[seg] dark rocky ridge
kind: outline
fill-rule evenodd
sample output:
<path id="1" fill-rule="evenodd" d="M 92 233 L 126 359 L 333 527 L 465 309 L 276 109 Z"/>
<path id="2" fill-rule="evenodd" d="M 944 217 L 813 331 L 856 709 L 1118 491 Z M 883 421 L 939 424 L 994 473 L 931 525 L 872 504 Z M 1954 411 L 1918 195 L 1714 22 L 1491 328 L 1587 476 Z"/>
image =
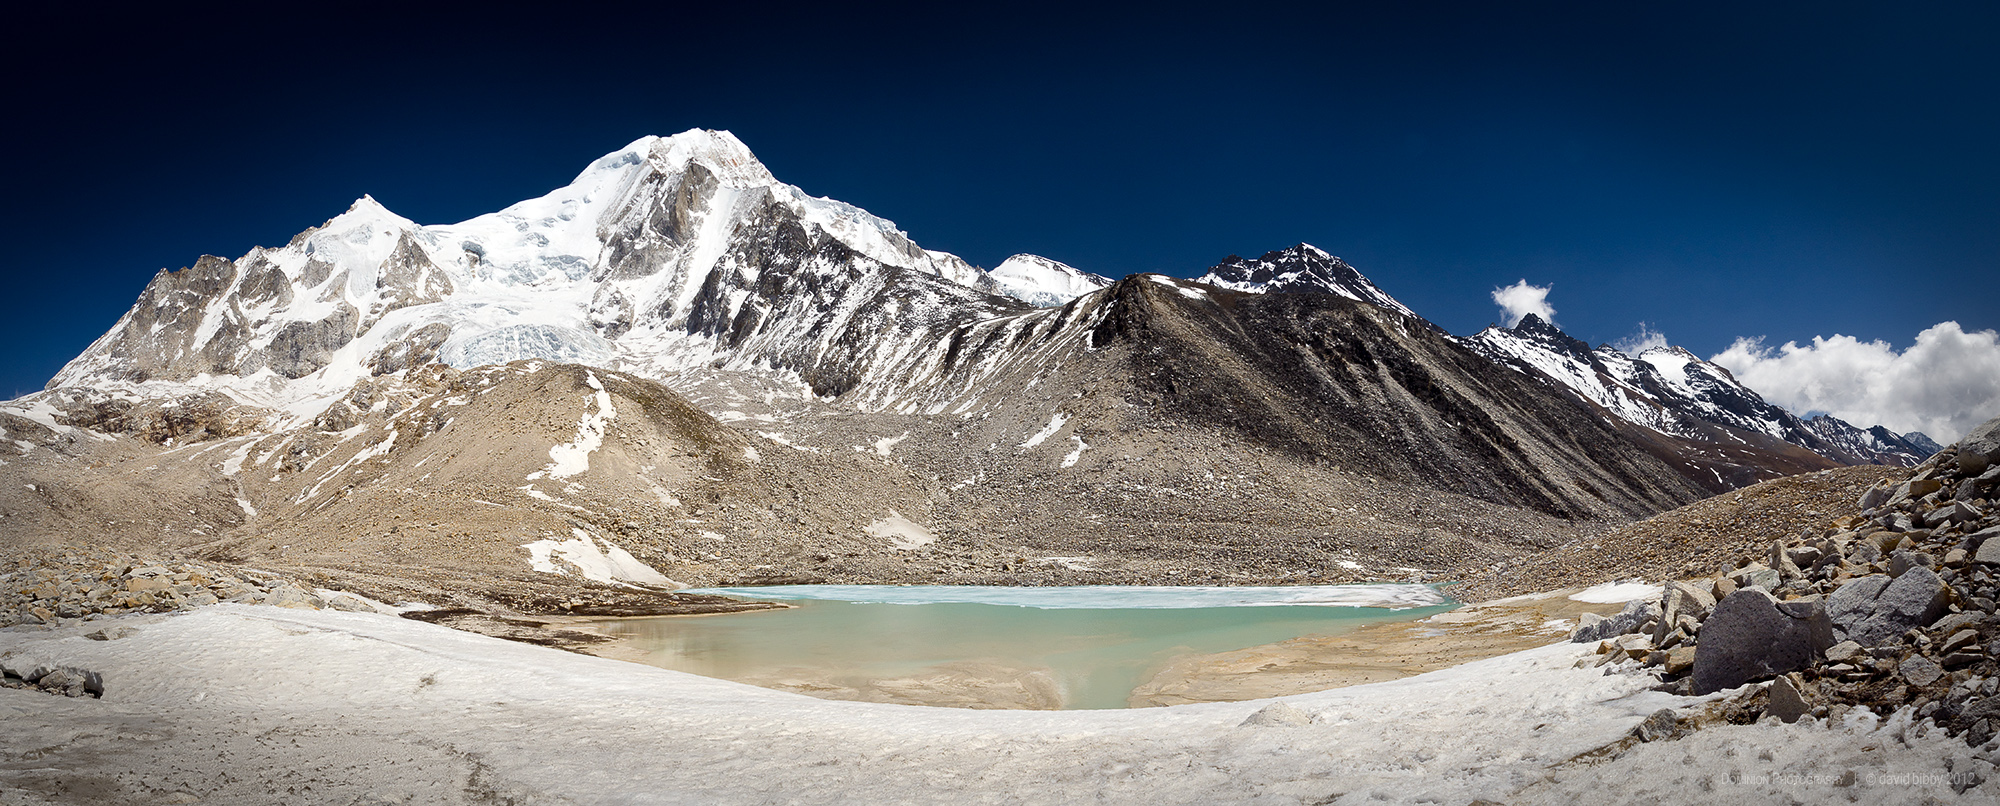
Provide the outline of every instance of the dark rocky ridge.
<path id="1" fill-rule="evenodd" d="M 1111 289 L 1110 315 L 1095 330 L 1094 343 L 1124 345 L 1136 404 L 1160 407 L 1174 423 L 1222 427 L 1265 449 L 1565 517 L 1632 517 L 1691 501 L 1702 493 L 1670 469 L 1650 458 L 1574 401 L 1505 373 L 1414 317 L 1327 294 L 1246 294 L 1216 290 L 1197 301 L 1158 284 L 1130 278 Z"/>

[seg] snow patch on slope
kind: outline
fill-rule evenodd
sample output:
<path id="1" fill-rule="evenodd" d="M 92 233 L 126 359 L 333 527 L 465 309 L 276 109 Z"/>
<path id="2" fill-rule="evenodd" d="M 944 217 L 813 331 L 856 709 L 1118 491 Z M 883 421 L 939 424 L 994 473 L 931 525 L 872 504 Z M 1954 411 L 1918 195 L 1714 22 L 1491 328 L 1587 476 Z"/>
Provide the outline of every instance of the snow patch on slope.
<path id="1" fill-rule="evenodd" d="M 1075 443 L 1075 448 L 1062 459 L 1060 466 L 1066 468 L 1074 466 L 1080 459 L 1084 451 L 1090 447 L 1081 437 L 1072 434 L 1071 438 Z"/>
<path id="2" fill-rule="evenodd" d="M 609 584 L 674 589 L 687 587 L 668 578 L 609 541 L 594 537 L 580 529 L 573 529 L 573 539 L 567 540 L 542 539 L 522 546 L 529 551 L 531 567 L 537 572 L 577 576 Z"/>
<path id="3" fill-rule="evenodd" d="M 589 455 L 602 445 L 610 420 L 615 418 L 617 413 L 608 393 L 593 373 L 586 371 L 586 382 L 594 391 L 593 397 L 596 404 L 596 412 L 584 414 L 580 419 L 575 436 L 570 442 L 553 446 L 549 452 L 551 460 L 544 468 L 529 475 L 528 479 L 533 480 L 545 477 L 556 478 L 569 478 L 587 471 L 589 467 Z"/>
<path id="4" fill-rule="evenodd" d="M 899 550 L 909 550 L 916 549 L 935 542 L 935 534 L 921 525 L 909 520 L 892 510 L 888 516 L 872 523 L 863 531 L 870 536 L 889 540 L 893 548 Z"/>
<path id="5" fill-rule="evenodd" d="M 1069 416 L 1065 413 L 1059 412 L 1054 414 L 1049 422 L 1044 428 L 1027 438 L 1019 447 L 1030 450 L 1057 433 L 1066 423 Z"/>

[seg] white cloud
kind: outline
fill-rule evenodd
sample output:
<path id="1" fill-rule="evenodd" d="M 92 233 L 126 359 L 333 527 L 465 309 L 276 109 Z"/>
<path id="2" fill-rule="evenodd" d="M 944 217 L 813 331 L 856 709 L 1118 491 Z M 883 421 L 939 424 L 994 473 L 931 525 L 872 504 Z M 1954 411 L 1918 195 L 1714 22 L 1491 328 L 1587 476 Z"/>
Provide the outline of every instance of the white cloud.
<path id="1" fill-rule="evenodd" d="M 1636 333 L 1612 343 L 1613 348 L 1630 355 L 1637 355 L 1651 349 L 1663 349 L 1671 346 L 1664 334 L 1654 330 L 1646 322 L 1640 322 Z"/>
<path id="2" fill-rule="evenodd" d="M 1535 314 L 1545 321 L 1552 323 L 1555 310 L 1546 300 L 1553 286 L 1532 286 L 1523 279 L 1511 286 L 1495 288 L 1490 296 L 1508 318 L 1508 327 L 1515 327 L 1529 313 Z"/>
<path id="3" fill-rule="evenodd" d="M 1897 432 L 1920 431 L 1947 445 L 1986 420 L 2000 415 L 2000 333 L 1990 330 L 1965 333 L 1957 323 L 1949 320 L 1921 332 L 1912 346 L 1899 354 L 1887 341 L 1861 341 L 1849 336 L 1815 337 L 1808 347 L 1789 342 L 1774 350 L 1763 345 L 1762 339 L 1741 338 L 1711 359 L 1769 400 L 1797 412 L 1824 411 L 1863 428 L 1879 424 Z"/>

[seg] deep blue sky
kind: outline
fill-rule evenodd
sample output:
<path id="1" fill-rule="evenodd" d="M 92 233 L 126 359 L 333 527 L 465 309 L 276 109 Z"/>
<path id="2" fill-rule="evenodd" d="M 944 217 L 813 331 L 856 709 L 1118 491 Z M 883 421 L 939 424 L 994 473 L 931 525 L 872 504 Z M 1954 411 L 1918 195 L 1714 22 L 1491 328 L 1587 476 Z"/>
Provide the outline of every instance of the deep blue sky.
<path id="1" fill-rule="evenodd" d="M 594 158 L 643 135 L 701 127 L 733 130 L 785 181 L 893 219 L 919 243 L 990 267 L 1014 252 L 1036 252 L 1098 273 L 1197 273 L 1229 253 L 1252 255 L 1305 240 L 1347 258 L 1396 297 L 1454 333 L 1467 334 L 1499 318 L 1488 292 L 1518 279 L 1552 286 L 1558 323 L 1591 343 L 1628 337 L 1642 320 L 1706 357 L 1744 334 L 1797 341 L 1837 332 L 1906 346 L 1921 328 L 1952 318 L 1971 330 L 2000 327 L 2000 21 L 1990 4 L 1811 4 L 1357 4 L 1296 14 L 1236 2 L 1134 12 L 1013 4 L 976 12 L 823 3 L 806 9 L 542 4 L 537 11 L 419 12 L 402 5 L 323 5 L 315 16 L 168 11 L 10 12 L 4 93 L 8 166 L 0 228 L 9 313 L 1 322 L 0 396 L 31 392 L 117 320 L 157 269 L 282 243 L 367 193 L 421 224 L 459 221 L 564 184 Z"/>

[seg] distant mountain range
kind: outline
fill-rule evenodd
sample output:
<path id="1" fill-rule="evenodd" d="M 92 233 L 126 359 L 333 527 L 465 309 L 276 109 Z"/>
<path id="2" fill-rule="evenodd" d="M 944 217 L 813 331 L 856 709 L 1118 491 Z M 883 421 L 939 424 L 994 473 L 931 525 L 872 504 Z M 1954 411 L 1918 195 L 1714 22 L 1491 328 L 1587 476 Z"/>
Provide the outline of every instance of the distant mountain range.
<path id="1" fill-rule="evenodd" d="M 0 470 L 21 480 L 0 490 L 0 516 L 29 541 L 173 546 L 258 563 L 409 578 L 416 566 L 504 578 L 529 569 L 586 576 L 593 564 L 549 565 L 547 546 L 579 539 L 603 557 L 631 556 L 681 582 L 712 583 L 786 577 L 863 581 L 1002 580 L 1025 562 L 1058 562 L 1079 581 L 1352 578 L 1488 563 L 1767 477 L 1851 463 L 1914 463 L 1928 440 L 1788 414 L 1686 351 L 1591 349 L 1537 318 L 1458 340 L 1401 304 L 1344 261 L 1305 243 L 1249 260 L 1231 256 L 1194 281 L 1147 273 L 1114 280 L 1033 255 L 1015 255 L 989 271 L 917 245 L 889 221 L 779 182 L 726 131 L 644 138 L 593 163 L 565 188 L 456 225 L 416 225 L 368 198 L 285 245 L 156 274 L 132 309 L 38 393 L 0 405 L 0 427 L 23 451 Z"/>
<path id="2" fill-rule="evenodd" d="M 1774 448 L 1776 441 L 1803 448 L 1838 464 L 1915 465 L 1941 448 L 1920 432 L 1901 436 L 1879 426 L 1864 430 L 1827 415 L 1804 420 L 1769 402 L 1736 380 L 1727 370 L 1678 347 L 1652 347 L 1632 356 L 1605 344 L 1593 349 L 1532 313 L 1510 329 L 1492 325 L 1464 341 L 1467 346 L 1494 361 L 1569 390 L 1611 416 L 1679 440 L 1736 447 Z M 1757 465 L 1753 459 L 1739 464 Z"/>

